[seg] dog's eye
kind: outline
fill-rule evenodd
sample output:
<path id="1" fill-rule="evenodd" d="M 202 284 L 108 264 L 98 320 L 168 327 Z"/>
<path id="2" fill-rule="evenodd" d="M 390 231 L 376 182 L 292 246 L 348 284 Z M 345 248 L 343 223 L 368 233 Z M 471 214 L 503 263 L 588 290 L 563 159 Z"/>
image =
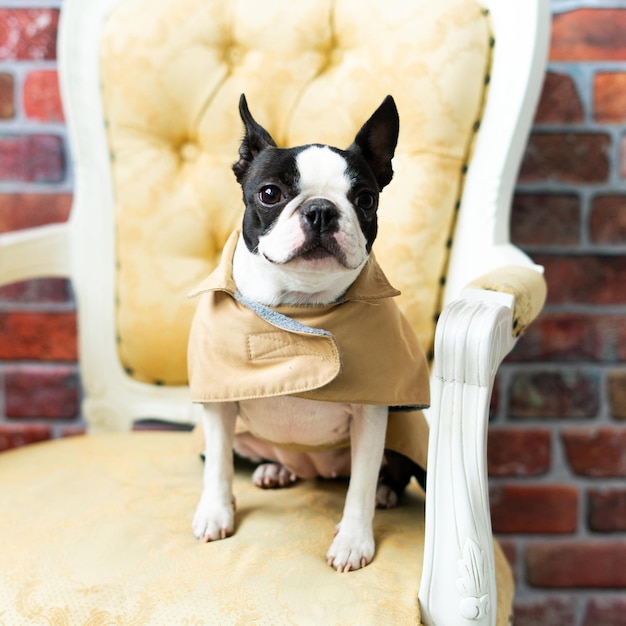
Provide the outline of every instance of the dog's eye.
<path id="1" fill-rule="evenodd" d="M 265 185 L 259 192 L 259 199 L 263 204 L 268 205 L 274 205 L 278 203 L 282 198 L 282 194 L 280 189 L 275 185 Z"/>
<path id="2" fill-rule="evenodd" d="M 373 209 L 375 206 L 376 200 L 374 194 L 368 191 L 363 191 L 356 197 L 355 204 L 361 209 L 367 211 Z"/>

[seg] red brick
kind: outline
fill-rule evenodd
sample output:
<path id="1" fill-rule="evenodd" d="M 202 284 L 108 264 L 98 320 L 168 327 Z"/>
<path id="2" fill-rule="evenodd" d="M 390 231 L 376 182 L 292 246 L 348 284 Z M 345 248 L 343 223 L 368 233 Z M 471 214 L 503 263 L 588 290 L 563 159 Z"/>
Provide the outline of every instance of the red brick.
<path id="1" fill-rule="evenodd" d="M 0 288 L 0 303 L 29 304 L 72 303 L 72 298 L 70 284 L 68 280 L 59 278 L 46 278 L 44 279 L 36 279 L 14 283 Z"/>
<path id="2" fill-rule="evenodd" d="M 592 209 L 589 226 L 589 231 L 592 242 L 597 244 L 622 245 L 626 244 L 626 195 L 602 195 L 594 198 L 592 202 Z"/>
<path id="3" fill-rule="evenodd" d="M 546 279 L 548 287 L 548 304 L 555 304 L 626 305 L 626 291 L 624 287 L 624 276 L 626 276 L 626 255 L 551 255 L 537 254 L 532 256 L 537 264 L 544 266 Z"/>
<path id="4" fill-rule="evenodd" d="M 603 490 L 593 489 L 588 492 L 588 523 L 590 530 L 598 532 L 613 532 L 626 531 L 626 489 L 607 489 Z"/>
<path id="5" fill-rule="evenodd" d="M 626 30 L 626 9 L 581 9 L 553 15 L 550 55 L 551 61 L 589 61 L 626 60 L 626 39 L 623 34 Z"/>
<path id="6" fill-rule="evenodd" d="M 574 473 L 578 475 L 596 478 L 617 477 L 626 477 L 626 429 L 605 427 L 594 429 L 568 429 L 561 432 L 561 436 L 565 449 L 567 461 Z"/>
<path id="7" fill-rule="evenodd" d="M 545 474 L 550 468 L 551 458 L 551 432 L 547 429 L 535 429 L 491 428 L 488 434 L 488 471 L 490 476 L 536 476 Z"/>
<path id="8" fill-rule="evenodd" d="M 60 136 L 50 135 L 22 135 L 20 136 L 6 136 L 0 137 L 0 181 L 25 182 L 44 182 L 53 183 L 62 181 L 65 173 L 65 161 L 63 141 Z"/>
<path id="9" fill-rule="evenodd" d="M 509 485 L 505 486 L 493 486 L 490 490 L 491 515 L 493 530 L 497 533 L 519 533 L 530 534 L 534 533 L 559 534 L 572 533 L 576 531 L 578 514 L 578 490 L 574 487 L 555 485 L 536 485 L 528 486 Z"/>
<path id="10" fill-rule="evenodd" d="M 514 608 L 515 626 L 571 626 L 576 623 L 577 613 L 577 607 L 573 598 L 551 598 L 527 601 L 516 601 Z"/>
<path id="11" fill-rule="evenodd" d="M 0 194 L 0 232 L 13 231 L 47 224 L 65 222 L 69 218 L 73 195 L 66 193 L 40 193 L 24 193 L 20 194 Z"/>
<path id="12" fill-rule="evenodd" d="M 609 159 L 609 152 L 611 148 L 611 138 L 603 133 L 535 133 L 530 136 L 520 170 L 519 181 L 526 183 L 543 181 L 547 180 L 572 183 L 596 183 L 608 181 L 610 168 Z"/>
<path id="13" fill-rule="evenodd" d="M 23 105 L 25 114 L 28 118 L 51 122 L 64 120 L 63 112 L 59 89 L 58 78 L 56 70 L 37 70 L 29 73 L 26 78 L 24 84 L 24 92 Z"/>
<path id="14" fill-rule="evenodd" d="M 14 89 L 14 79 L 12 75 L 7 73 L 0 73 L 0 119 L 6 119 L 13 118 L 15 114 Z"/>
<path id="15" fill-rule="evenodd" d="M 571 194 L 541 194 L 517 193 L 514 198 L 511 217 L 511 241 L 515 244 L 522 247 L 543 246 L 541 247 L 577 245 L 580 241 L 580 201 L 577 195 Z"/>
<path id="16" fill-rule="evenodd" d="M 626 598 L 622 597 L 609 597 L 607 598 L 591 598 L 588 603 L 584 616 L 582 626 L 624 626 L 626 623 Z"/>
<path id="17" fill-rule="evenodd" d="M 608 384 L 608 393 L 612 417 L 621 420 L 626 420 L 626 371 L 622 370 L 610 371 L 607 378 Z"/>
<path id="18" fill-rule="evenodd" d="M 610 123 L 618 123 L 626 121 L 626 72 L 599 72 L 595 74 L 593 82 L 593 105 L 594 119 L 599 122 Z"/>
<path id="19" fill-rule="evenodd" d="M 553 588 L 622 588 L 626 587 L 626 542 L 608 542 L 604 543 L 580 541 L 557 542 L 553 541 L 532 543 L 526 546 L 526 571 L 529 584 L 536 587 Z"/>
<path id="20" fill-rule="evenodd" d="M 535 117 L 535 124 L 548 123 L 577 123 L 584 121 L 584 109 L 576 86 L 571 77 L 565 74 L 547 72 Z"/>
<path id="21" fill-rule="evenodd" d="M 598 372 L 590 370 L 572 369 L 562 369 L 554 371 L 536 371 L 528 372 L 518 371 L 513 375 L 510 386 L 510 396 L 509 413 L 512 418 L 561 418 L 565 419 L 592 418 L 596 416 L 599 410 L 600 381 Z"/>
<path id="22" fill-rule="evenodd" d="M 8 418 L 20 418 L 71 419 L 78 416 L 79 410 L 79 378 L 75 367 L 64 365 L 52 365 L 48 366 L 34 365 L 10 366 L 5 372 L 5 411 Z"/>
<path id="23" fill-rule="evenodd" d="M 47 440 L 51 438 L 51 429 L 49 425 L 45 424 L 0 424 L 0 452 L 38 442 Z"/>
<path id="24" fill-rule="evenodd" d="M 556 313 L 543 312 L 528 329 L 507 358 L 507 362 L 534 361 L 564 361 L 573 362 L 578 361 L 617 362 L 626 361 L 626 327 L 623 316 L 615 315 Z"/>
<path id="25" fill-rule="evenodd" d="M 76 362 L 77 358 L 77 321 L 75 312 L 42 313 L 26 312 L 0 313 L 0 359 L 10 360 L 25 359 L 31 360 Z"/>
<path id="26" fill-rule="evenodd" d="M 8 60 L 12 59 L 21 60 L 51 60 L 56 59 L 56 41 L 59 13 L 57 9 L 45 8 L 30 9 L 4 8 L 0 10 L 0 60 Z"/>

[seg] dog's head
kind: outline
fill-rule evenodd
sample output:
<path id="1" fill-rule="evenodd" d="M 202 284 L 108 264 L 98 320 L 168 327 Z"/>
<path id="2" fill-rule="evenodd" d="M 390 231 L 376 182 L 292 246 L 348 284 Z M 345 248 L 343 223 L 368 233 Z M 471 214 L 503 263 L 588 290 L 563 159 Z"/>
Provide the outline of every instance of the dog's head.
<path id="1" fill-rule="evenodd" d="M 398 137 L 399 119 L 393 98 L 389 95 L 357 133 L 353 143 L 345 150 L 318 144 L 279 149 L 269 133 L 254 120 L 242 94 L 239 109 L 246 131 L 233 170 L 242 187 L 245 210 L 242 228 L 242 239 L 249 255 L 254 258 L 242 261 L 242 251 L 238 249 L 233 270 L 239 290 L 247 282 L 249 291 L 255 291 L 251 282 L 259 280 L 259 272 L 265 264 L 272 267 L 266 273 L 279 281 L 271 287 L 265 286 L 266 298 L 254 293 L 249 295 L 266 303 L 328 301 L 340 296 L 356 277 L 366 262 L 377 234 L 377 213 L 379 193 L 391 180 L 393 173 L 391 163 Z M 241 264 L 248 264 L 247 272 L 256 275 L 246 277 Z M 292 299 L 287 291 L 299 294 Z M 273 290 L 282 292 L 269 294 Z"/>

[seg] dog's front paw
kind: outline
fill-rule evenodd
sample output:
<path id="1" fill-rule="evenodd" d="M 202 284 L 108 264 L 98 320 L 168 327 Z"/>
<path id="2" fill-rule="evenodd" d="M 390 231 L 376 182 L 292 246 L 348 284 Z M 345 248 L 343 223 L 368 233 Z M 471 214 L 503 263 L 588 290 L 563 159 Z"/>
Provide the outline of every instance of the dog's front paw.
<path id="1" fill-rule="evenodd" d="M 203 493 L 194 516 L 192 526 L 194 534 L 201 541 L 207 542 L 225 538 L 233 534 L 234 530 L 234 499 L 230 502 L 224 502 L 207 495 Z"/>
<path id="2" fill-rule="evenodd" d="M 342 522 L 337 527 L 337 533 L 326 555 L 328 564 L 333 567 L 339 572 L 346 572 L 364 567 L 370 563 L 374 555 L 375 545 L 371 526 L 349 525 Z"/>

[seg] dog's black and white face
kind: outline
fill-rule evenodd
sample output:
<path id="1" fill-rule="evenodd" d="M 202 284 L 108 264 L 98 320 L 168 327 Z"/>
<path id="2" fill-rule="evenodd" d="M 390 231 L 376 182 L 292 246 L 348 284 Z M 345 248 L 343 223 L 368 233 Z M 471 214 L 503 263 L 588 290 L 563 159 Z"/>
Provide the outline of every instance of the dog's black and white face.
<path id="1" fill-rule="evenodd" d="M 242 188 L 245 207 L 241 238 L 234 257 L 233 272 L 238 289 L 244 296 L 267 305 L 329 303 L 339 298 L 357 277 L 367 260 L 377 233 L 377 213 L 379 192 L 391 181 L 393 173 L 391 163 L 397 142 L 399 125 L 397 109 L 392 97 L 388 96 L 358 132 L 352 145 L 345 150 L 318 144 L 289 148 L 278 148 L 269 133 L 254 120 L 242 95 L 240 102 L 240 113 L 245 126 L 245 135 L 233 170 Z"/>

